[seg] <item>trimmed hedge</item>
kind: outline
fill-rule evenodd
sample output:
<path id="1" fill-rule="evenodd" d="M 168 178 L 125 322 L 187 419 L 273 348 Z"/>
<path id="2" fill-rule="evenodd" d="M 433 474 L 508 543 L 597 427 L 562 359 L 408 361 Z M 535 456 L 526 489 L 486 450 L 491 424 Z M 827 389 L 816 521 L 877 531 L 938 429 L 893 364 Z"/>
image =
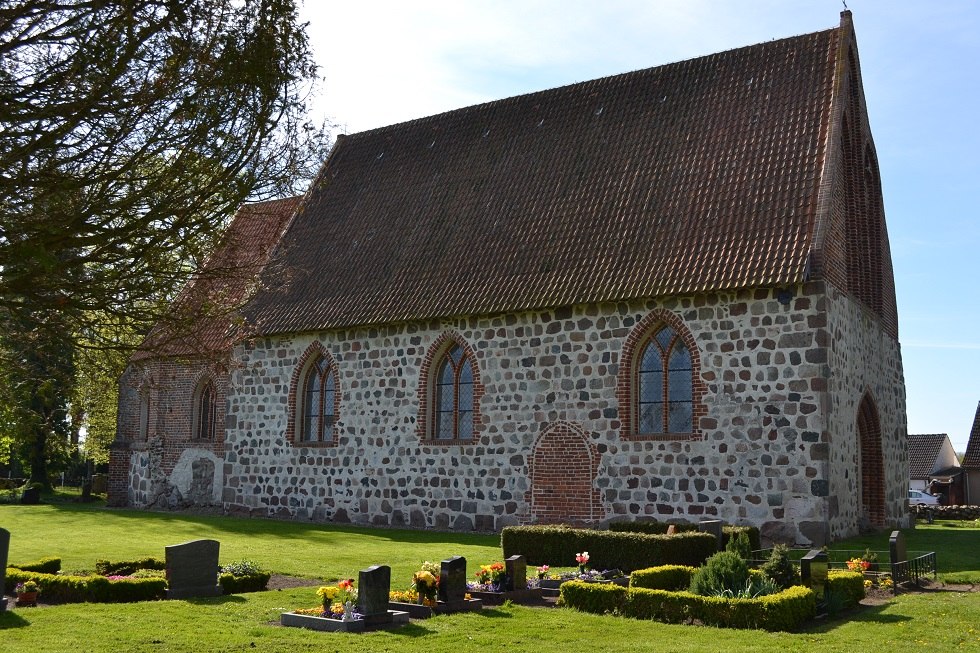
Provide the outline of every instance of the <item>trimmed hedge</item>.
<path id="1" fill-rule="evenodd" d="M 689 532 L 697 532 L 698 528 L 697 524 L 687 523 L 678 523 L 672 524 L 664 522 L 650 521 L 635 521 L 631 522 L 614 522 L 609 524 L 609 530 L 615 532 L 629 532 L 665 535 L 670 525 L 674 525 L 676 530 L 680 533 Z M 759 528 L 752 526 L 723 526 L 722 543 L 722 550 L 726 547 L 731 537 L 736 534 L 743 531 L 748 534 L 750 543 L 753 550 L 761 550 L 761 538 Z"/>
<path id="2" fill-rule="evenodd" d="M 38 560 L 25 563 L 15 564 L 8 564 L 9 567 L 21 570 L 27 572 L 31 572 L 49 574 L 57 574 L 61 569 L 61 559 L 57 557 L 46 557 Z"/>
<path id="3" fill-rule="evenodd" d="M 259 572 L 242 576 L 238 576 L 228 573 L 221 573 L 219 576 L 219 582 L 223 588 L 224 594 L 235 594 L 262 591 L 266 590 L 271 574 L 266 572 Z"/>
<path id="4" fill-rule="evenodd" d="M 677 565 L 664 565 L 662 566 L 635 571 L 630 575 L 629 587 L 674 591 L 683 590 L 689 587 L 692 575 L 696 572 L 696 567 Z"/>
<path id="5" fill-rule="evenodd" d="M 750 599 L 734 599 L 699 596 L 683 591 L 679 592 L 633 587 L 626 590 L 614 586 L 571 581 L 561 585 L 559 605 L 594 613 L 612 613 L 639 619 L 650 619 L 666 623 L 683 623 L 698 621 L 707 625 L 732 628 L 759 628 L 767 630 L 793 630 L 816 615 L 816 602 L 812 590 L 801 586 L 793 587 L 776 594 Z"/>
<path id="6" fill-rule="evenodd" d="M 142 569 L 166 570 L 166 561 L 151 557 L 133 560 L 112 562 L 102 559 L 96 561 L 95 566 L 97 573 L 104 576 L 117 575 L 130 575 L 137 570 Z"/>
<path id="7" fill-rule="evenodd" d="M 103 576 L 78 576 L 47 574 L 23 571 L 15 568 L 8 568 L 6 582 L 11 592 L 17 583 L 32 580 L 39 584 L 41 598 L 47 603 L 62 603 L 95 602 L 103 603 L 132 602 L 160 599 L 164 597 L 167 584 L 165 579 L 149 578 L 111 580 Z"/>
<path id="8" fill-rule="evenodd" d="M 689 532 L 672 536 L 580 529 L 563 526 L 520 526 L 503 528 L 501 535 L 503 558 L 522 554 L 530 565 L 570 566 L 574 561 L 576 553 L 586 551 L 590 553 L 590 566 L 595 569 L 619 569 L 627 573 L 640 569 L 669 564 L 698 566 L 716 551 L 717 543 L 715 537 L 706 533 Z"/>
<path id="9" fill-rule="evenodd" d="M 613 522 L 609 524 L 609 530 L 615 532 L 632 532 L 648 534 L 665 535 L 671 525 L 675 526 L 675 530 L 679 532 L 695 532 L 699 529 L 695 524 L 687 523 L 677 523 L 673 524 L 665 522 L 651 521 L 637 521 L 627 522 Z"/>
<path id="10" fill-rule="evenodd" d="M 581 581 L 569 581 L 561 584 L 557 603 L 558 607 L 571 607 L 580 611 L 598 614 L 619 614 L 623 612 L 629 590 L 625 587 L 611 583 L 589 583 Z"/>
<path id="11" fill-rule="evenodd" d="M 862 573 L 842 570 L 830 570 L 828 573 L 827 584 L 825 588 L 825 594 L 835 598 L 826 601 L 831 604 L 839 601 L 839 607 L 845 609 L 855 607 L 865 596 L 864 578 Z"/>

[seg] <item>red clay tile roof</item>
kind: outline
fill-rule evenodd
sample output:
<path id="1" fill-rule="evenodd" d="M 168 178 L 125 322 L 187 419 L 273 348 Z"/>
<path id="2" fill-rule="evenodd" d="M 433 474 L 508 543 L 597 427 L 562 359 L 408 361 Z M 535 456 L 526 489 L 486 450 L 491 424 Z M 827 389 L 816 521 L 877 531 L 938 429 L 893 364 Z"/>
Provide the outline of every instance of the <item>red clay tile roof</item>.
<path id="1" fill-rule="evenodd" d="M 976 412 L 967 447 L 962 463 L 963 468 L 980 469 L 980 402 L 978 402 L 977 412 Z"/>
<path id="2" fill-rule="evenodd" d="M 257 332 L 267 334 L 499 312 L 747 287 L 793 284 L 806 280 L 814 233 L 842 27 L 466 108 L 340 138 L 273 258 L 265 286 L 245 311 Z"/>
<path id="3" fill-rule="evenodd" d="M 229 350 L 233 340 L 231 311 L 237 308 L 252 289 L 274 246 L 282 236 L 285 227 L 302 198 L 298 197 L 248 204 L 241 207 L 229 225 L 219 245 L 201 268 L 203 272 L 187 283 L 175 301 L 170 314 L 176 317 L 180 326 L 187 326 L 180 316 L 193 316 L 194 326 L 192 333 L 184 333 L 184 328 L 173 329 L 164 321 L 156 327 L 135 355 L 133 359 L 176 355 L 205 356 Z M 209 309 L 203 308 L 205 301 L 213 306 Z"/>
<path id="4" fill-rule="evenodd" d="M 909 476 L 912 479 L 928 479 L 935 466 L 943 444 L 947 438 L 947 434 L 909 434 L 908 441 Z"/>

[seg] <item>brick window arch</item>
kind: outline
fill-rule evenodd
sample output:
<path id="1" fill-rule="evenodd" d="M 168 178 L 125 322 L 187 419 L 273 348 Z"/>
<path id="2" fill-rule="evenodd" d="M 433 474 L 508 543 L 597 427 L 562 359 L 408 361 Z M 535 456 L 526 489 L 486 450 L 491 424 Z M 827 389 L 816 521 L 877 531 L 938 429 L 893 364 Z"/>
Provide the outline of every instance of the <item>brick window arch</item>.
<path id="1" fill-rule="evenodd" d="M 215 381 L 211 376 L 205 375 L 196 386 L 192 401 L 192 438 L 200 440 L 215 440 L 217 432 L 217 404 L 218 398 Z"/>
<path id="2" fill-rule="evenodd" d="M 659 309 L 650 313 L 636 325 L 624 344 L 617 386 L 617 395 L 622 436 L 626 439 L 655 440 L 683 440 L 700 439 L 699 419 L 707 413 L 701 401 L 706 389 L 700 374 L 700 357 L 693 337 L 680 318 L 669 311 Z"/>
<path id="3" fill-rule="evenodd" d="M 341 396 L 337 366 L 333 358 L 320 342 L 313 342 L 298 361 L 291 380 L 289 398 L 289 415 L 285 439 L 298 446 L 324 446 L 337 444 L 337 426 L 339 418 Z"/>
<path id="4" fill-rule="evenodd" d="M 484 390 L 475 353 L 468 343 L 458 334 L 448 331 L 438 338 L 428 350 L 421 369 L 420 378 L 420 395 L 419 436 L 424 440 L 447 444 L 458 443 L 469 443 L 477 440 L 483 423 L 480 406 Z"/>

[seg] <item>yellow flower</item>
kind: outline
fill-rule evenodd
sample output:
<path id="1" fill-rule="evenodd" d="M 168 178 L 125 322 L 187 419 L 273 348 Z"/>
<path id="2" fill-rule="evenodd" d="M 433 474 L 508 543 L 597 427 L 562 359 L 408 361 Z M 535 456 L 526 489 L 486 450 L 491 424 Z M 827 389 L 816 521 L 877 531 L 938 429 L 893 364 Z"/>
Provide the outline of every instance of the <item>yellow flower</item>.
<path id="1" fill-rule="evenodd" d="M 317 591 L 317 595 L 323 602 L 330 601 L 336 598 L 339 592 L 339 588 L 332 586 L 320 586 Z"/>

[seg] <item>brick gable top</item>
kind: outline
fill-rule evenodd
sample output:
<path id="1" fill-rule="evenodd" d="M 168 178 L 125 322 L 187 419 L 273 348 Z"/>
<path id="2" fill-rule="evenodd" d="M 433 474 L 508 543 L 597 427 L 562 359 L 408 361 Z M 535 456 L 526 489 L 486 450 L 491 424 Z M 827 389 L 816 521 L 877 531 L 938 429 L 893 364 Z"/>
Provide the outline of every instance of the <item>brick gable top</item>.
<path id="1" fill-rule="evenodd" d="M 234 338 L 232 313 L 248 295 L 300 201 L 300 196 L 243 205 L 236 213 L 213 253 L 201 267 L 201 271 L 187 283 L 173 303 L 169 316 L 177 321 L 174 329 L 165 321 L 157 325 L 131 359 L 138 360 L 161 356 L 209 357 L 229 351 Z M 193 328 L 186 332 L 186 320 L 193 320 Z"/>
<path id="2" fill-rule="evenodd" d="M 497 101 L 340 138 L 265 272 L 263 288 L 245 310 L 256 334 L 271 334 L 719 290 L 798 283 L 807 280 L 832 103 L 842 27 Z"/>

